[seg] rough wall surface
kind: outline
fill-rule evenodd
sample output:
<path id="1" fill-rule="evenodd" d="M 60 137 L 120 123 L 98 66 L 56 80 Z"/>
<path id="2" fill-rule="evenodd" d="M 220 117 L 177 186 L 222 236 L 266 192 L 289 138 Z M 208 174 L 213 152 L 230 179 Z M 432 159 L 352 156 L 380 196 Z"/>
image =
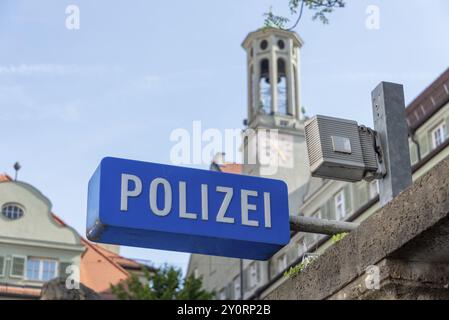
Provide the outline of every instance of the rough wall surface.
<path id="1" fill-rule="evenodd" d="M 361 224 L 358 229 L 330 248 L 316 261 L 299 274 L 286 282 L 267 296 L 267 299 L 437 299 L 449 299 L 449 188 L 449 158 L 440 163 L 395 199 Z M 370 291 L 363 284 L 369 266 L 377 266 L 381 274 L 381 287 Z"/>

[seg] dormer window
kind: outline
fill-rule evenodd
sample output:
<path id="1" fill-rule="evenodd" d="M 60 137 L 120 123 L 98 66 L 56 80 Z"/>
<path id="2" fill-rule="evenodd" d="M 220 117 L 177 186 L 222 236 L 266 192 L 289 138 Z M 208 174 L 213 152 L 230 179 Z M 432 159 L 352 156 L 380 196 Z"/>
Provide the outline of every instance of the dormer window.
<path id="1" fill-rule="evenodd" d="M 9 203 L 2 206 L 2 215 L 11 220 L 15 220 L 19 219 L 24 215 L 24 211 L 23 207 L 17 204 Z"/>

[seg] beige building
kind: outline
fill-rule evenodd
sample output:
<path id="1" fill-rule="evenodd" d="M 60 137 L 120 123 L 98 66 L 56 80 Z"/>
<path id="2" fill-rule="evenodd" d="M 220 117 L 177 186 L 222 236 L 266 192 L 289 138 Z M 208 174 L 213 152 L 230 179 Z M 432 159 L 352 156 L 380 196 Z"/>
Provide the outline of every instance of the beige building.
<path id="1" fill-rule="evenodd" d="M 64 272 L 66 267 L 70 265 L 79 266 L 84 248 L 76 231 L 69 227 L 63 227 L 56 222 L 51 212 L 51 202 L 34 187 L 24 182 L 12 181 L 4 175 L 0 182 L 0 206 L 1 210 L 0 219 L 0 297 L 21 297 L 25 298 L 39 296 L 41 287 L 43 283 L 56 277 Z"/>
<path id="2" fill-rule="evenodd" d="M 310 216 L 326 219 L 361 222 L 378 209 L 378 185 L 376 181 L 369 183 L 364 182 L 350 183 L 311 178 L 305 157 L 307 153 L 304 140 L 304 120 L 300 113 L 299 52 L 303 42 L 295 33 L 272 29 L 264 29 L 249 34 L 243 44 L 248 56 L 248 129 L 256 130 L 265 129 L 277 129 L 279 132 L 276 150 L 267 149 L 268 143 L 259 143 L 256 148 L 257 158 L 275 153 L 279 159 L 279 169 L 273 177 L 284 180 L 289 185 L 290 214 Z M 242 295 L 244 299 L 258 299 L 264 297 L 285 280 L 283 273 L 291 267 L 300 263 L 311 255 L 318 255 L 333 244 L 331 237 L 312 234 L 297 233 L 292 235 L 291 242 L 266 262 L 244 260 L 198 255 L 192 255 L 189 262 L 188 273 L 203 278 L 204 287 L 217 293 L 217 299 L 240 299 Z M 407 120 L 410 130 L 409 139 L 414 180 L 420 177 L 437 163 L 449 155 L 449 68 L 406 108 Z M 250 149 L 244 139 L 244 162 L 242 166 L 216 161 L 210 166 L 212 170 L 253 175 L 263 175 L 261 163 L 249 165 Z M 270 79 L 278 78 L 276 86 L 270 86 Z"/>
<path id="3" fill-rule="evenodd" d="M 156 270 L 149 265 L 118 255 L 118 246 L 98 245 L 90 242 L 79 236 L 77 232 L 58 217 L 52 213 L 50 201 L 34 187 L 24 182 L 14 181 L 7 175 L 0 175 L 0 299 L 38 299 L 41 293 L 41 289 L 45 282 L 57 277 L 75 276 L 75 272 L 79 271 L 79 280 L 85 285 L 97 292 L 104 299 L 112 299 L 116 297 L 111 293 L 110 286 L 119 284 L 134 274 L 145 282 L 143 268 L 151 273 Z M 66 269 L 69 265 L 78 269 Z"/>

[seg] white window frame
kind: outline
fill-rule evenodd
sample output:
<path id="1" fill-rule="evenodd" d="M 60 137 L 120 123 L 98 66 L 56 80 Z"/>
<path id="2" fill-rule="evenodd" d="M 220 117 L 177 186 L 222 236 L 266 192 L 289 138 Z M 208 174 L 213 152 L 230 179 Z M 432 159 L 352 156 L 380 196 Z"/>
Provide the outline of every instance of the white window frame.
<path id="1" fill-rule="evenodd" d="M 241 295 L 241 281 L 240 276 L 238 276 L 234 278 L 233 283 L 234 298 L 237 300 L 242 298 Z"/>
<path id="2" fill-rule="evenodd" d="M 435 149 L 439 147 L 440 145 L 444 143 L 446 139 L 447 129 L 445 122 L 443 122 L 441 123 L 431 131 L 432 144 L 432 148 Z M 438 132 L 441 140 L 442 141 L 437 141 L 437 137 L 436 135 Z"/>
<path id="3" fill-rule="evenodd" d="M 339 220 L 339 221 L 344 219 L 346 215 L 346 206 L 345 199 L 344 190 L 340 190 L 334 197 L 335 211 L 336 219 Z M 341 208 L 341 210 L 338 209 Z"/>
<path id="4" fill-rule="evenodd" d="M 25 270 L 25 278 L 30 281 L 37 282 L 45 282 L 50 280 L 59 276 L 59 261 L 55 259 L 48 258 L 32 257 L 28 257 L 26 261 Z M 39 272 L 38 279 L 34 279 L 28 278 L 28 261 L 30 260 L 37 260 L 39 263 Z M 55 272 L 53 278 L 45 280 L 43 279 L 44 267 L 44 262 L 54 262 L 55 264 Z"/>
<path id="5" fill-rule="evenodd" d="M 6 256 L 0 255 L 0 258 L 4 259 L 3 260 L 3 266 L 1 270 L 0 268 L 0 277 L 5 277 L 6 275 L 5 276 L 6 268 Z"/>
<path id="6" fill-rule="evenodd" d="M 1 208 L 1 214 L 8 219 L 12 221 L 18 220 L 22 218 L 25 214 L 25 207 L 18 203 L 12 202 L 10 203 L 5 203 Z M 4 214 L 4 210 L 8 207 L 15 207 L 22 211 L 22 215 L 18 217 L 9 217 Z"/>
<path id="7" fill-rule="evenodd" d="M 11 278 L 19 279 L 23 279 L 26 278 L 26 271 L 27 261 L 27 257 L 22 255 L 12 255 L 11 260 L 9 276 Z M 24 259 L 24 266 L 23 273 L 21 276 L 17 275 L 13 275 L 13 274 L 14 258 L 20 258 Z"/>

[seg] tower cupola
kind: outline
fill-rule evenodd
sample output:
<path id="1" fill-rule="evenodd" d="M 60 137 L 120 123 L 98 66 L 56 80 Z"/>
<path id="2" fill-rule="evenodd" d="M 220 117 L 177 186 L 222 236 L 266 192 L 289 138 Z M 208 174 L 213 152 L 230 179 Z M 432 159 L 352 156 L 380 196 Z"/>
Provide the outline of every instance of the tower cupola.
<path id="1" fill-rule="evenodd" d="M 249 34 L 244 41 L 242 45 L 247 52 L 248 82 L 248 122 L 249 126 L 257 119 L 259 115 L 276 115 L 286 119 L 292 119 L 301 120 L 299 75 L 299 51 L 303 44 L 302 40 L 296 33 L 280 29 L 268 27 L 256 31 Z"/>

